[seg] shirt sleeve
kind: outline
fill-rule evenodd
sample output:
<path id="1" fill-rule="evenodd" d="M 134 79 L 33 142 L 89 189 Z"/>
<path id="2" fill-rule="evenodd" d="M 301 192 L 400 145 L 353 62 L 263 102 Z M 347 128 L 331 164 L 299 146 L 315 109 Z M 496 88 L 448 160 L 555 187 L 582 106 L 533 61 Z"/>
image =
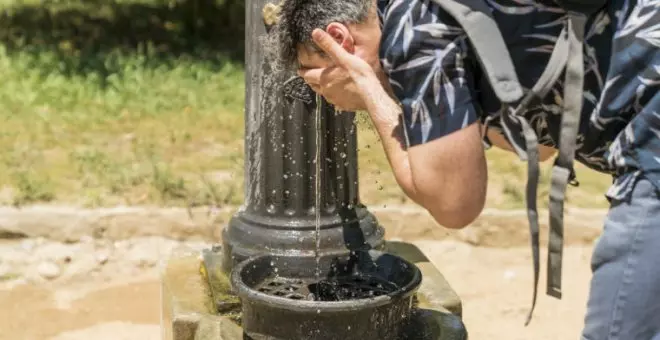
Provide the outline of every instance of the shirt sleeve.
<path id="1" fill-rule="evenodd" d="M 388 76 L 395 95 L 403 107 L 403 120 L 408 145 L 413 146 L 434 140 L 466 127 L 478 119 L 473 99 L 474 78 L 473 72 L 475 61 L 471 56 L 466 34 L 457 22 L 439 6 L 430 0 L 409 1 L 393 0 L 381 12 L 382 34 L 380 50 L 380 56 L 384 71 Z"/>

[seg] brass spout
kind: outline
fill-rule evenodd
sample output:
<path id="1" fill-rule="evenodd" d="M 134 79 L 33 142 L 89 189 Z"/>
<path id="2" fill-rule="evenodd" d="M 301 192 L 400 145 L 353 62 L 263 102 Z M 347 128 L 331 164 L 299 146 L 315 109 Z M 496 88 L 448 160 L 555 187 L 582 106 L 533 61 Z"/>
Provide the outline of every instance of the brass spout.
<path id="1" fill-rule="evenodd" d="M 269 27 L 275 25 L 279 22 L 279 16 L 281 9 L 281 4 L 269 3 L 263 7 L 262 14 L 263 19 L 265 24 Z"/>

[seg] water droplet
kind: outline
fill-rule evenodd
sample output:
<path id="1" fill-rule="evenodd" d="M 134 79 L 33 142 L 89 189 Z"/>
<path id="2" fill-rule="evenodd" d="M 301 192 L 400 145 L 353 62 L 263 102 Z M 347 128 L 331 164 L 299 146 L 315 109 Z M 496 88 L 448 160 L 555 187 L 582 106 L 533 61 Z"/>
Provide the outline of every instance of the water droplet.
<path id="1" fill-rule="evenodd" d="M 319 309 L 317 309 L 317 314 L 320 314 L 321 312 L 321 310 Z"/>
<path id="2" fill-rule="evenodd" d="M 346 153 L 342 152 L 341 154 L 340 152 L 340 157 L 342 158 L 346 158 L 347 157 Z"/>
<path id="3" fill-rule="evenodd" d="M 270 266 L 274 266 L 275 264 L 274 260 L 273 262 L 272 260 L 270 263 Z"/>
<path id="4" fill-rule="evenodd" d="M 285 173 L 283 176 L 284 179 L 287 179 L 288 177 L 287 173 L 286 175 Z"/>

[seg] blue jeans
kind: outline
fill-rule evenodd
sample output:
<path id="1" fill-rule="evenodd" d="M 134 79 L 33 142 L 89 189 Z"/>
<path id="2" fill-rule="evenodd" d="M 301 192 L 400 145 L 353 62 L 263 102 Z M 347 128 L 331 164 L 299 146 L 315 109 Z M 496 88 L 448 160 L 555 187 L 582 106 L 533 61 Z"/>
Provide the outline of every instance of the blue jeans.
<path id="1" fill-rule="evenodd" d="M 628 200 L 624 201 L 613 200 L 605 224 L 603 232 L 595 247 L 591 263 L 593 274 L 582 340 L 660 340 L 660 197 L 655 187 L 648 180 L 640 179 L 636 184 Z"/>

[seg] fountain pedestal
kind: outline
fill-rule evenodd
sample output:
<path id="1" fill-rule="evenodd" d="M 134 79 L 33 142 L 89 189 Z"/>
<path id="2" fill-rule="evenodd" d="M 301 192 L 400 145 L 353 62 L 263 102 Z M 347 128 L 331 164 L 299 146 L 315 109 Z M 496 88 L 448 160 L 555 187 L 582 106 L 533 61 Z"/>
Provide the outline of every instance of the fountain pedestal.
<path id="1" fill-rule="evenodd" d="M 316 249 L 316 210 L 320 211 L 321 256 L 335 256 L 359 249 L 382 248 L 384 232 L 375 219 L 359 201 L 357 158 L 357 135 L 353 112 L 336 113 L 334 107 L 324 101 L 317 103 L 313 91 L 291 70 L 273 69 L 274 61 L 263 47 L 263 41 L 268 35 L 269 26 L 264 13 L 274 13 L 272 1 L 252 0 L 246 2 L 246 98 L 245 121 L 245 195 L 243 207 L 236 213 L 223 233 L 224 267 L 227 272 L 236 264 L 251 256 L 264 253 L 279 255 L 314 256 Z M 320 152 L 320 205 L 316 207 L 316 154 Z M 316 115 L 320 115 L 320 129 L 316 125 Z M 317 150 L 317 130 L 321 135 Z"/>
<path id="2" fill-rule="evenodd" d="M 202 257 L 197 252 L 179 253 L 170 259 L 164 269 L 162 279 L 162 318 L 163 340 L 230 340 L 251 339 L 244 335 L 240 322 L 240 302 L 231 291 L 229 280 L 222 269 L 223 251 L 218 248 L 205 251 Z M 399 256 L 416 265 L 422 273 L 423 280 L 416 295 L 418 304 L 414 309 L 405 333 L 400 340 L 467 340 L 467 332 L 461 320 L 462 309 L 460 299 L 440 272 L 430 261 L 421 250 L 411 243 L 399 242 L 386 242 L 384 248 L 386 252 Z"/>

